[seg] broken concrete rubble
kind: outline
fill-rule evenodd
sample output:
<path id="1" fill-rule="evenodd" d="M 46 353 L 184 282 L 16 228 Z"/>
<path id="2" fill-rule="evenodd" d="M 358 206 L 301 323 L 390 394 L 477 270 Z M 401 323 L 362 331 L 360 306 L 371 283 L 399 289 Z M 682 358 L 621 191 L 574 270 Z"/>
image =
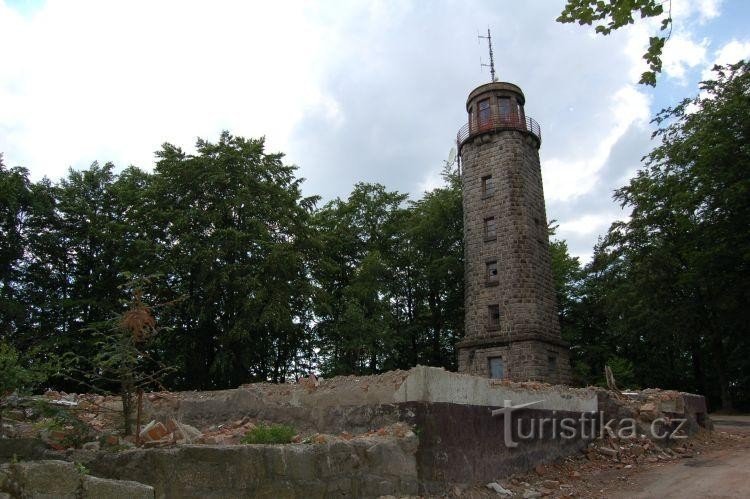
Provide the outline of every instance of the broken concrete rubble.
<path id="1" fill-rule="evenodd" d="M 144 449 L 112 453 L 133 445 L 134 440 L 120 439 L 110 433 L 122 424 L 116 418 L 117 397 L 58 394 L 78 403 L 68 409 L 98 434 L 116 438 L 112 443 L 101 438 L 85 443 L 86 452 L 76 451 L 76 459 L 96 465 L 98 461 L 116 462 L 131 475 L 115 474 L 116 466 L 103 466 L 96 471 L 106 477 L 135 479 L 155 486 L 158 490 L 171 490 L 166 482 L 177 479 L 176 473 L 163 467 L 161 478 L 147 472 L 136 461 L 152 455 L 210 457 L 220 464 L 203 464 L 230 469 L 244 466 L 234 460 L 247 457 L 247 451 L 237 451 L 241 437 L 261 424 L 281 423 L 293 426 L 299 433 L 289 448 L 300 446 L 299 454 L 316 456 L 342 445 L 362 446 L 361 439 L 390 439 L 401 443 L 372 443 L 356 458 L 369 464 L 356 473 L 376 468 L 379 486 L 365 485 L 347 471 L 338 486 L 342 489 L 375 490 L 411 491 L 411 485 L 403 489 L 397 468 L 415 469 L 417 488 L 421 493 L 440 493 L 453 484 L 463 487 L 473 483 L 499 483 L 497 477 L 536 468 L 537 475 L 551 481 L 525 487 L 541 494 L 555 489 L 545 465 L 578 453 L 589 463 L 610 462 L 625 466 L 691 454 L 688 448 L 670 453 L 645 441 L 616 441 L 605 439 L 589 445 L 593 436 L 559 439 L 551 432 L 529 441 L 519 441 L 519 428 L 528 429 L 537 421 L 551 421 L 600 411 L 608 417 L 638 419 L 641 430 L 661 416 L 686 416 L 698 427 L 706 423 L 705 406 L 687 394 L 652 390 L 623 397 L 597 388 L 577 389 L 534 382 L 511 383 L 446 372 L 441 369 L 420 367 L 407 371 L 395 371 L 378 376 L 346 377 L 278 385 L 263 383 L 214 392 L 152 393 L 144 396 L 143 419 L 148 422 L 139 432 Z M 505 434 L 505 416 L 492 416 L 492 410 L 509 405 L 513 406 L 511 434 Z M 271 490 L 272 485 L 258 478 L 254 488 L 234 492 Z M 275 451 L 251 453 L 252 459 L 269 460 Z M 212 452 L 179 451 L 187 447 L 210 447 Z M 281 485 L 295 491 L 296 484 L 290 477 Z M 394 457 L 388 449 L 392 445 L 399 446 L 402 454 Z M 576 480 L 575 470 L 568 470 L 565 480 Z M 520 445 L 509 446 L 508 435 Z"/>

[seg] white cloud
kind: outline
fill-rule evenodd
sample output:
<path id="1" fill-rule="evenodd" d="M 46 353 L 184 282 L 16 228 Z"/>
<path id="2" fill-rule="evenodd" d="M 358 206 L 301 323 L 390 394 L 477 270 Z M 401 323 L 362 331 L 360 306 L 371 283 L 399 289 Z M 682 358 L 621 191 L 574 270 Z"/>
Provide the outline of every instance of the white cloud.
<path id="1" fill-rule="evenodd" d="M 694 18 L 700 23 L 704 23 L 719 16 L 723 0 L 671 0 L 672 13 L 673 19 L 677 22 L 683 22 L 686 20 Z M 668 9 L 670 2 L 663 3 L 665 9 Z"/>
<path id="2" fill-rule="evenodd" d="M 212 139 L 222 127 L 247 136 L 268 135 L 271 149 L 283 146 L 296 123 L 307 110 L 321 107 L 334 125 L 342 120 L 335 99 L 321 91 L 321 55 L 329 38 L 312 20 L 312 8 L 305 3 L 234 3 L 212 2 L 210 10 L 203 2 L 147 2 L 49 1 L 31 16 L 21 17 L 0 3 L 0 46 L 15 47 L 0 67 L 0 122 L 6 131 L 0 145 L 6 156 L 31 167 L 36 177 L 45 174 L 58 177 L 68 165 L 83 166 L 96 159 L 150 166 L 153 152 L 163 140 L 183 145 L 193 143 L 197 135 Z"/>
<path id="3" fill-rule="evenodd" d="M 287 162 L 299 164 L 306 194 L 322 194 L 326 199 L 346 195 L 357 181 L 381 182 L 389 188 L 418 195 L 441 184 L 438 172 L 465 116 L 463 104 L 468 92 L 489 77 L 479 66 L 480 55 L 486 62 L 486 46 L 477 43 L 477 28 L 492 27 L 499 78 L 520 84 L 527 98 L 526 111 L 541 123 L 544 138 L 541 153 L 549 216 L 568 224 L 572 252 L 592 247 L 591 236 L 573 231 L 596 221 L 585 216 L 604 217 L 611 204 L 611 191 L 636 166 L 649 143 L 648 119 L 651 96 L 690 75 L 698 59 L 701 69 L 714 55 L 699 29 L 700 22 L 718 15 L 720 2 L 673 0 L 675 32 L 665 51 L 665 74 L 656 93 L 636 83 L 645 69 L 642 58 L 649 36 L 658 31 L 658 21 L 637 19 L 634 25 L 602 38 L 586 27 L 554 23 L 561 7 L 553 2 L 516 2 L 511 11 L 490 0 L 468 0 L 447 5 L 421 2 L 356 2 L 334 1 L 240 2 L 52 0 L 21 16 L 0 0 L 0 146 L 7 164 L 29 166 L 34 178 L 63 175 L 66 166 L 84 167 L 94 160 L 150 167 L 154 152 L 164 140 L 189 148 L 197 135 L 214 141 L 222 128 L 243 136 L 267 136 L 269 150 L 287 152 Z"/>
<path id="4" fill-rule="evenodd" d="M 643 127 L 643 134 L 649 133 L 644 129 L 649 118 L 650 98 L 632 85 L 626 85 L 615 91 L 610 99 L 607 113 L 602 114 L 600 123 L 592 123 L 592 128 L 588 132 L 591 137 L 580 137 L 581 141 L 586 138 L 590 138 L 591 149 L 584 150 L 582 156 L 565 158 L 553 157 L 544 161 L 543 172 L 545 195 L 548 201 L 569 201 L 589 192 L 598 184 L 598 172 L 605 166 L 613 147 L 631 126 Z"/>
<path id="5" fill-rule="evenodd" d="M 686 75 L 686 71 L 691 68 L 704 65 L 706 61 L 706 54 L 709 41 L 705 38 L 699 42 L 695 42 L 689 33 L 681 33 L 672 36 L 666 44 L 663 51 L 662 61 L 664 74 L 675 79 L 682 85 L 687 85 Z"/>
<path id="6" fill-rule="evenodd" d="M 715 76 L 712 71 L 713 65 L 721 65 L 732 64 L 742 60 L 750 60 L 750 40 L 745 41 L 731 40 L 716 51 L 713 59 L 702 72 L 702 80 L 713 79 Z"/>
<path id="7" fill-rule="evenodd" d="M 588 214 L 580 217 L 563 222 L 559 224 L 558 232 L 561 236 L 570 235 L 597 235 L 606 230 L 612 221 L 610 214 Z"/>
<path id="8" fill-rule="evenodd" d="M 437 188 L 441 187 L 445 184 L 440 173 L 436 171 L 430 171 L 426 177 L 420 182 L 418 189 L 418 193 L 429 192 Z"/>

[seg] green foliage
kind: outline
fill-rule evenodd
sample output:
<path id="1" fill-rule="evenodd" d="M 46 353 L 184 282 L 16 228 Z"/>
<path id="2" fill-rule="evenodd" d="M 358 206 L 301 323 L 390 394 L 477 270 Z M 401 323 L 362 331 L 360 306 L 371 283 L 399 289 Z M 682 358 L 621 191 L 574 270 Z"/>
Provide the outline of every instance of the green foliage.
<path id="1" fill-rule="evenodd" d="M 636 379 L 635 374 L 635 368 L 633 362 L 624 358 L 615 356 L 609 359 L 606 363 L 610 368 L 617 384 L 621 388 L 628 388 L 633 389 L 637 388 L 634 384 Z M 598 384 L 601 386 L 606 386 L 606 380 L 602 378 Z"/>
<path id="2" fill-rule="evenodd" d="M 117 314 L 110 320 L 92 326 L 90 333 L 96 350 L 93 356 L 84 358 L 69 351 L 65 356 L 72 379 L 97 392 L 104 393 L 117 393 L 121 396 L 124 434 L 128 436 L 131 432 L 137 393 L 149 389 L 162 389 L 161 379 L 173 369 L 156 361 L 147 349 L 158 330 L 151 308 L 142 301 L 143 287 L 149 279 L 136 279 L 128 284 L 132 297 L 125 311 Z"/>
<path id="3" fill-rule="evenodd" d="M 165 313 L 162 320 L 173 328 L 158 340 L 159 346 L 176 360 L 179 369 L 171 384 L 177 386 L 209 389 L 232 387 L 253 380 L 281 381 L 305 368 L 304 359 L 312 356 L 310 337 L 310 301 L 312 293 L 308 265 L 312 242 L 309 219 L 317 197 L 302 197 L 300 187 L 302 180 L 294 177 L 296 167 L 283 164 L 281 154 L 266 154 L 263 140 L 234 137 L 225 132 L 217 143 L 198 140 L 196 155 L 189 155 L 171 144 L 164 144 L 154 174 L 147 187 L 144 214 L 149 224 L 150 239 L 160 242 L 154 249 L 156 261 L 164 262 L 164 273 L 169 276 L 169 285 L 160 291 L 162 301 L 176 301 L 175 306 Z"/>
<path id="4" fill-rule="evenodd" d="M 293 439 L 297 434 L 296 430 L 290 426 L 278 424 L 267 425 L 265 424 L 260 424 L 247 432 L 241 439 L 241 444 L 284 444 L 291 443 Z"/>
<path id="5" fill-rule="evenodd" d="M 665 15 L 663 2 L 658 0 L 568 0 L 557 21 L 561 23 L 571 23 L 576 22 L 582 25 L 591 25 L 596 23 L 595 32 L 604 35 L 608 35 L 613 31 L 634 23 L 634 15 L 639 14 L 641 19 L 661 16 Z M 669 11 L 661 21 L 660 30 L 671 29 L 666 37 L 654 36 L 650 37 L 648 49 L 642 58 L 649 64 L 649 71 L 643 73 L 639 83 L 654 86 L 656 82 L 656 75 L 661 72 L 662 66 L 661 57 L 664 45 L 671 33 L 672 20 L 671 13 L 671 0 L 667 0 L 669 4 Z"/>
<path id="6" fill-rule="evenodd" d="M 73 447 L 78 448 L 91 437 L 91 429 L 84 423 L 74 416 L 68 408 L 57 406 L 50 403 L 44 400 L 37 400 L 29 404 L 33 411 L 42 418 L 34 424 L 34 429 L 39 432 L 56 431 L 63 431 L 66 437 L 59 443 L 65 447 Z"/>
<path id="7" fill-rule="evenodd" d="M 718 79 L 702 83 L 703 94 L 660 112 L 654 120 L 661 128 L 654 134 L 662 141 L 645 159 L 645 165 L 627 185 L 615 192 L 615 199 L 632 210 L 628 221 L 615 223 L 595 250 L 594 261 L 587 267 L 573 315 L 574 356 L 582 371 L 598 378 L 604 363 L 616 357 L 631 361 L 635 385 L 658 386 L 695 391 L 708 395 L 713 407 L 731 408 L 736 404 L 748 406 L 750 389 L 748 374 L 749 331 L 750 237 L 750 155 L 750 64 L 743 62 L 715 69 Z"/>
<path id="8" fill-rule="evenodd" d="M 312 269 L 316 290 L 314 305 L 316 326 L 315 332 L 320 350 L 320 367 L 325 375 L 357 373 L 368 374 L 420 364 L 455 367 L 454 344 L 463 335 L 463 248 L 460 180 L 455 174 L 445 171 L 446 186 L 425 194 L 422 199 L 406 204 L 406 195 L 388 191 L 380 184 L 357 184 L 347 200 L 336 199 L 315 213 L 313 221 L 320 243 Z"/>
<path id="9" fill-rule="evenodd" d="M 0 342 L 0 398 L 14 391 L 24 391 L 34 379 L 33 373 L 21 365 L 18 352 L 11 346 L 3 342 Z"/>

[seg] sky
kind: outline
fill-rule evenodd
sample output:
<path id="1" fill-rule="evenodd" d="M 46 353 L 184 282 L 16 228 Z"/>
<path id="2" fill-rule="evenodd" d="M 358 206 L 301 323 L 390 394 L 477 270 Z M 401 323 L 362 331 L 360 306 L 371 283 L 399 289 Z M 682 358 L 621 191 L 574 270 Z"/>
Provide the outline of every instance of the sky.
<path id="1" fill-rule="evenodd" d="M 85 168 L 94 161 L 153 169 L 154 153 L 166 141 L 192 152 L 197 137 L 215 141 L 223 129 L 244 137 L 266 137 L 267 152 L 285 152 L 287 163 L 298 165 L 305 195 L 320 194 L 324 200 L 347 196 L 356 182 L 378 182 L 416 198 L 441 184 L 440 173 L 460 127 L 466 122 L 465 100 L 470 90 L 489 80 L 486 42 L 476 35 L 491 28 L 498 79 L 518 84 L 526 95 L 526 113 L 541 124 L 543 141 L 540 152 L 548 219 L 558 221 L 558 237 L 567 240 L 571 253 L 586 262 L 599 236 L 605 233 L 611 222 L 628 216 L 612 199 L 613 190 L 626 184 L 654 144 L 650 119 L 659 110 L 698 92 L 698 82 L 710 76 L 711 66 L 750 57 L 750 3 L 745 0 L 671 0 L 674 28 L 664 52 L 664 69 L 655 89 L 638 84 L 648 37 L 658 31 L 657 21 L 640 22 L 606 37 L 594 34 L 591 28 L 555 22 L 564 0 L 273 1 L 229 1 L 0 0 L 0 148 L 6 166 L 26 166 L 34 179 L 63 177 L 69 168 Z"/>

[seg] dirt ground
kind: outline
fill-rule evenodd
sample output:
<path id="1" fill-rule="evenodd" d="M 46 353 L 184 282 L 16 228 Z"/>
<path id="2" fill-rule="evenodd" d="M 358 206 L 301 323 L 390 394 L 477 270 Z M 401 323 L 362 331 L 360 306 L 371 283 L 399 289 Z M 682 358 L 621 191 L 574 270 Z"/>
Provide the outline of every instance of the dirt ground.
<path id="1" fill-rule="evenodd" d="M 538 466 L 534 471 L 497 480 L 499 485 L 513 495 L 505 495 L 493 492 L 482 486 L 477 486 L 464 490 L 455 490 L 453 496 L 470 499 L 501 497 L 534 498 L 538 497 L 595 499 L 604 498 L 750 498 L 750 481 L 746 478 L 750 465 L 750 416 L 715 416 L 711 417 L 716 429 L 712 432 L 703 431 L 689 439 L 682 447 L 672 447 L 680 453 L 671 452 L 659 447 L 649 449 L 642 459 L 613 458 L 589 451 L 579 456 L 572 456 L 547 465 Z"/>
<path id="2" fill-rule="evenodd" d="M 712 449 L 692 459 L 663 465 L 632 475 L 621 489 L 606 494 L 613 498 L 750 498 L 750 483 L 747 476 L 750 466 L 750 416 L 716 416 L 712 417 L 717 432 L 724 432 L 745 437 L 737 441 L 737 445 L 726 448 Z"/>

